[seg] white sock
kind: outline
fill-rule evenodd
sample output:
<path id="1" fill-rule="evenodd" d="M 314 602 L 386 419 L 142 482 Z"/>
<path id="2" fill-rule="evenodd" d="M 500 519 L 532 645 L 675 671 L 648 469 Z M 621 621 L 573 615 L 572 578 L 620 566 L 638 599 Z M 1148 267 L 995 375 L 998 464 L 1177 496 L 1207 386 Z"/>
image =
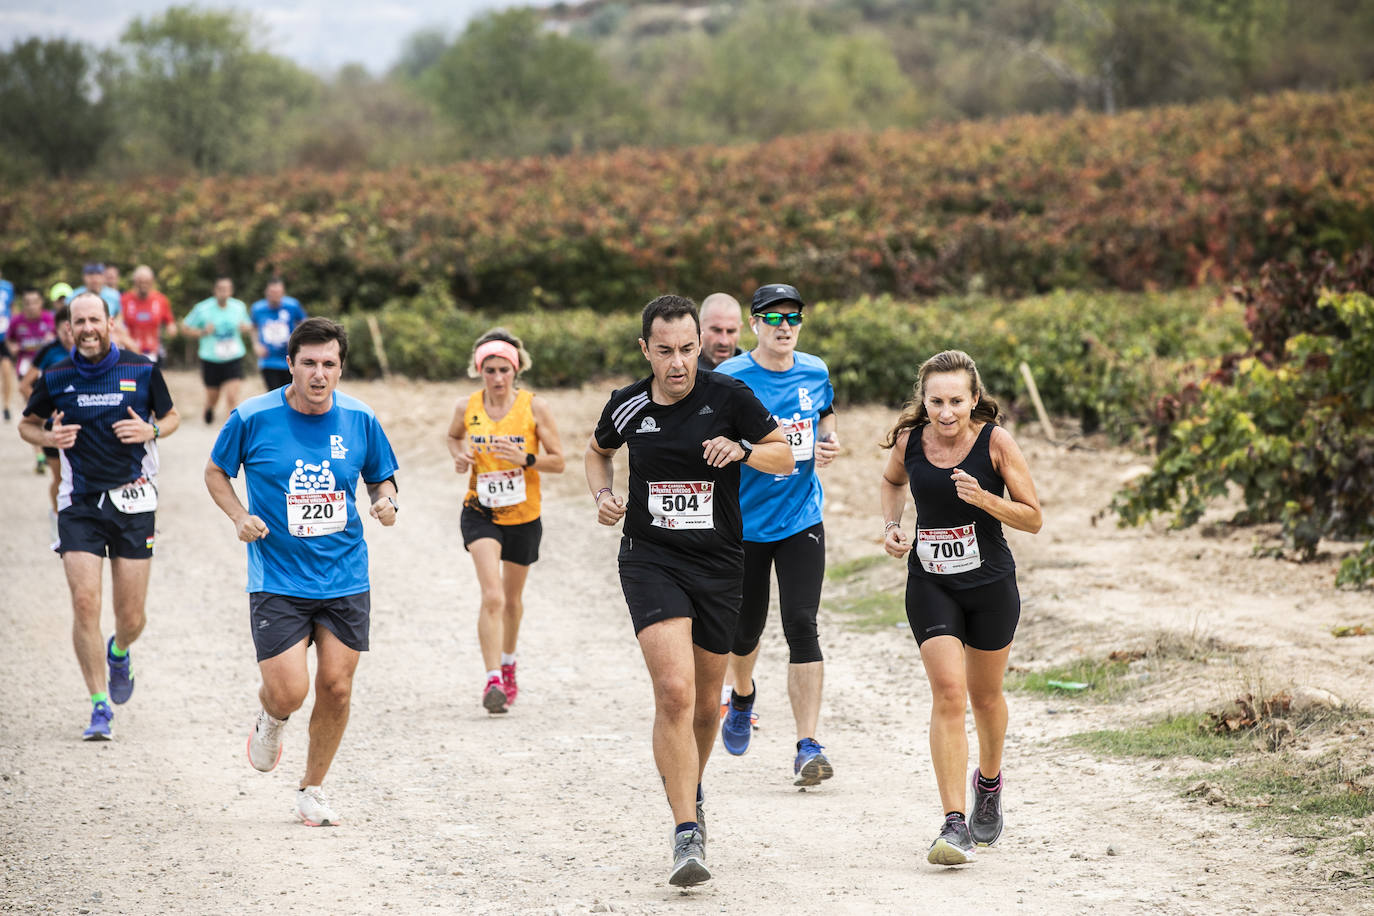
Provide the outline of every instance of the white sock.
<path id="1" fill-rule="evenodd" d="M 501 655 L 501 662 L 502 666 L 515 664 L 516 660 L 516 655 L 513 653 L 506 653 L 504 651 Z"/>
<path id="2" fill-rule="evenodd" d="M 500 681 L 501 673 L 499 669 L 495 669 L 487 671 L 487 676 L 488 680 L 494 678 Z"/>

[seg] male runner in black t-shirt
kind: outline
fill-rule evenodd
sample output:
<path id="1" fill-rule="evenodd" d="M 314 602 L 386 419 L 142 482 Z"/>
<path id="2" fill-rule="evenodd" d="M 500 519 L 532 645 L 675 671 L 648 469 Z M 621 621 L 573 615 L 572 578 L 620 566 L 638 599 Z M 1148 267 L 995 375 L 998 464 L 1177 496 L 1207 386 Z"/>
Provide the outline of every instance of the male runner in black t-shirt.
<path id="1" fill-rule="evenodd" d="M 696 372 L 701 335 L 695 304 L 688 298 L 669 294 L 652 300 L 643 310 L 641 347 L 653 374 L 611 395 L 585 453 L 586 477 L 597 505 L 598 523 L 609 526 L 625 518 L 619 561 L 621 585 L 655 690 L 653 749 L 675 822 L 671 884 L 685 886 L 707 881 L 700 782 L 718 727 L 718 697 L 742 597 L 743 555 L 739 487 L 739 461 L 765 473 L 788 475 L 794 467 L 791 451 L 772 416 L 744 383 L 721 374 Z M 628 498 L 614 495 L 613 453 L 623 445 L 629 446 Z"/>

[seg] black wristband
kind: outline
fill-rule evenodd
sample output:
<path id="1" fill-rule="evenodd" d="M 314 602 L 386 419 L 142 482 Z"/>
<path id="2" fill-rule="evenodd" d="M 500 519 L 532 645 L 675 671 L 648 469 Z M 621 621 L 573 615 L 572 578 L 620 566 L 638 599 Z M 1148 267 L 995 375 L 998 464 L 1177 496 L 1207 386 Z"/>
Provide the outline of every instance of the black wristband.
<path id="1" fill-rule="evenodd" d="M 743 463 L 747 463 L 753 452 L 753 447 L 742 442 L 740 443 L 744 453 L 740 460 Z"/>
<path id="2" fill-rule="evenodd" d="M 535 463 L 536 459 L 536 455 L 533 453 L 528 453 L 525 462 L 525 467 L 532 467 Z"/>

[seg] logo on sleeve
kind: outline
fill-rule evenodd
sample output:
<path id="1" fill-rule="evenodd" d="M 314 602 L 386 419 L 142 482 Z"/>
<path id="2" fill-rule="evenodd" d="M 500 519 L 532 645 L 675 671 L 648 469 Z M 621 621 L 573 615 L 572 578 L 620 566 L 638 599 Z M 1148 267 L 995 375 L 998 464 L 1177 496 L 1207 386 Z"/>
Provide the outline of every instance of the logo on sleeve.
<path id="1" fill-rule="evenodd" d="M 345 459 L 348 450 L 343 443 L 343 437 L 340 435 L 330 435 L 331 458 L 338 459 Z"/>
<path id="2" fill-rule="evenodd" d="M 655 433 L 661 431 L 657 424 L 655 419 L 651 416 L 647 416 L 642 419 L 637 431 L 639 433 Z"/>

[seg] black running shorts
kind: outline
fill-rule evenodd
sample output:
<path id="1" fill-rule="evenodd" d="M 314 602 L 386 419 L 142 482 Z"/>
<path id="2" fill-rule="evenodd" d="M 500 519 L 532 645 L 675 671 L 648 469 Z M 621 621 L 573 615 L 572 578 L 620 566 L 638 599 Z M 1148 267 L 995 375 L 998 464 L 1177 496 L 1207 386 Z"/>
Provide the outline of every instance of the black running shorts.
<path id="1" fill-rule="evenodd" d="M 667 619 L 685 617 L 692 619 L 692 642 L 709 653 L 724 654 L 730 651 L 739 617 L 739 609 L 742 598 L 742 575 L 722 578 L 704 576 L 657 564 L 621 560 L 619 564 L 620 580 L 636 635 L 646 627 Z"/>
<path id="2" fill-rule="evenodd" d="M 155 512 L 151 511 L 137 514 L 126 514 L 118 510 L 105 492 L 74 497 L 72 504 L 58 513 L 59 545 L 56 551 L 60 554 L 73 551 L 127 559 L 146 559 L 152 557 L 155 537 Z"/>
<path id="3" fill-rule="evenodd" d="M 501 545 L 501 561 L 529 567 L 539 559 L 539 549 L 542 538 L 542 520 L 537 518 L 530 522 L 513 525 L 498 525 L 480 511 L 464 505 L 460 517 L 460 528 L 466 550 L 470 550 L 471 542 L 485 538 L 497 540 Z"/>
<path id="4" fill-rule="evenodd" d="M 911 629 L 919 645 L 931 637 L 948 635 L 957 637 L 968 647 L 984 651 L 998 651 L 1011 643 L 1019 620 L 1020 602 L 1015 573 L 992 582 L 966 589 L 948 588 L 928 577 L 908 575 L 906 592 L 906 610 Z"/>
<path id="5" fill-rule="evenodd" d="M 291 383 L 292 377 L 290 370 L 286 369 L 268 368 L 260 368 L 260 374 L 268 391 L 275 390 Z"/>
<path id="6" fill-rule="evenodd" d="M 202 360 L 200 365 L 202 381 L 206 388 L 218 388 L 226 381 L 243 378 L 242 358 L 221 362 Z"/>
<path id="7" fill-rule="evenodd" d="M 305 639 L 313 640 L 314 626 L 318 624 L 331 632 L 347 647 L 359 652 L 367 651 L 369 646 L 370 608 L 370 592 L 332 598 L 314 599 L 263 592 L 250 593 L 250 624 L 258 662 L 278 655 Z"/>

